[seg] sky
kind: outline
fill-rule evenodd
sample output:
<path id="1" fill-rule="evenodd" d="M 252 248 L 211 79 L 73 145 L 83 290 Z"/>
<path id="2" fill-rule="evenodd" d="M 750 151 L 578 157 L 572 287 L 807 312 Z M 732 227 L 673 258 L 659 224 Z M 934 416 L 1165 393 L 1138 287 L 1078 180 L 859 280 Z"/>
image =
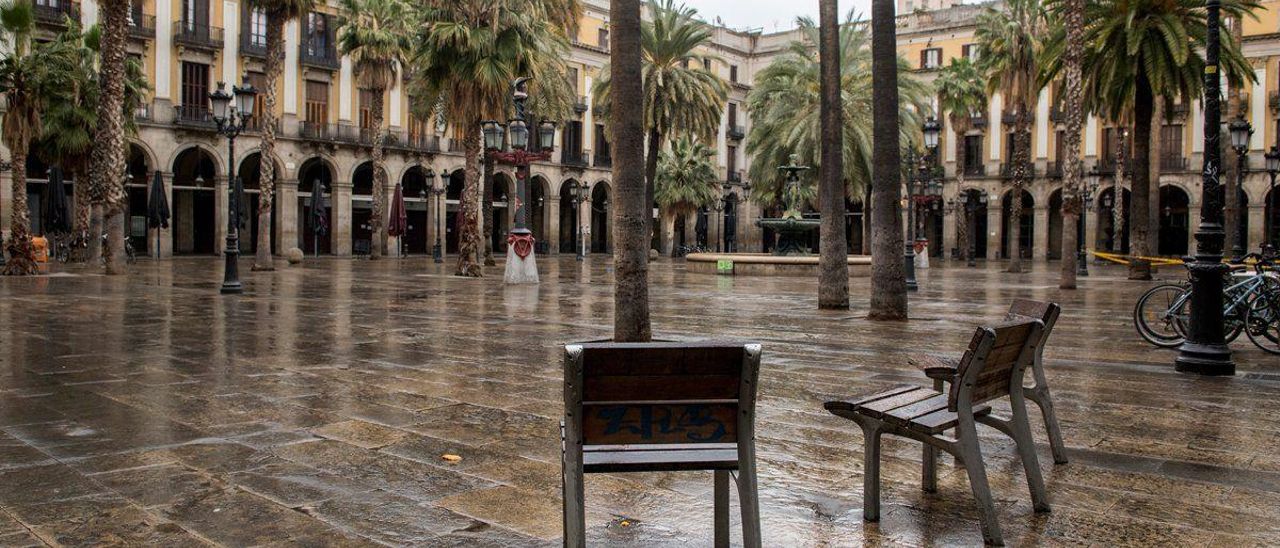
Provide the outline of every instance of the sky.
<path id="1" fill-rule="evenodd" d="M 689 6 L 698 10 L 700 16 L 712 23 L 718 16 L 723 24 L 731 28 L 743 28 L 760 29 L 767 32 L 794 28 L 796 16 L 807 15 L 816 20 L 818 0 L 682 0 Z M 840 2 L 842 15 L 852 8 L 864 16 L 870 11 L 870 0 L 845 0 Z"/>

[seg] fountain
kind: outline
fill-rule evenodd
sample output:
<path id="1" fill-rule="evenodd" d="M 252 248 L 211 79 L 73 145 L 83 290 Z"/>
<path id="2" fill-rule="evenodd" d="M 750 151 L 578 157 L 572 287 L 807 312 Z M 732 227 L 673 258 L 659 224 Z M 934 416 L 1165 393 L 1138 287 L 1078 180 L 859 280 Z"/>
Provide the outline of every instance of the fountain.
<path id="1" fill-rule="evenodd" d="M 810 233 L 819 229 L 821 222 L 816 219 L 805 219 L 799 209 L 800 195 L 799 173 L 808 170 L 809 166 L 797 166 L 798 156 L 792 153 L 790 165 L 778 167 L 787 174 L 787 180 L 782 195 L 784 210 L 781 218 L 766 218 L 758 220 L 756 224 L 761 227 L 771 229 L 779 235 L 773 254 L 777 256 L 789 256 L 808 255 L 810 251 L 804 243 Z"/>
<path id="2" fill-rule="evenodd" d="M 693 253 L 685 257 L 689 271 L 701 273 L 753 276 L 783 276 L 812 277 L 818 274 L 818 256 L 811 254 L 806 244 L 809 234 L 819 229 L 821 222 L 817 219 L 805 219 L 798 208 L 802 201 L 798 174 L 810 168 L 797 165 L 798 157 L 792 154 L 790 165 L 778 168 L 788 174 L 782 197 L 784 212 L 780 218 L 765 218 L 757 221 L 757 225 L 774 231 L 779 236 L 773 254 L 757 253 Z M 871 261 L 870 256 L 857 256 L 851 255 L 846 258 L 850 277 L 869 277 Z"/>

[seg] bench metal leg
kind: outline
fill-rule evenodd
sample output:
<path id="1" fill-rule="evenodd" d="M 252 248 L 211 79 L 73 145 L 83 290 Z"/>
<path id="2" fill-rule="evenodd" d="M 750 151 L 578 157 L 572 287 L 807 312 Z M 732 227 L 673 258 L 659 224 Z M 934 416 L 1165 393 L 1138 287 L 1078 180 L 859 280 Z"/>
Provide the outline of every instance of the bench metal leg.
<path id="1" fill-rule="evenodd" d="M 927 444 L 923 444 L 922 475 L 922 490 L 927 493 L 937 493 L 937 464 L 938 450 L 932 446 Z"/>
<path id="2" fill-rule="evenodd" d="M 1068 459 L 1061 432 L 1048 387 L 1037 380 L 1037 387 L 1024 390 L 1026 398 L 1035 402 L 1041 411 L 1048 435 L 1052 454 L 1055 464 L 1066 464 Z"/>
<path id="3" fill-rule="evenodd" d="M 729 492 L 730 474 L 728 470 L 714 470 L 714 547 L 719 548 L 728 548 L 730 544 L 730 521 L 729 516 L 730 496 Z"/>
<path id="4" fill-rule="evenodd" d="M 971 423 L 966 429 L 963 425 L 957 430 L 960 436 L 959 442 L 960 458 L 967 473 L 977 504 L 985 544 L 1003 546 L 1002 534 L 989 485 L 976 433 Z"/>
<path id="5" fill-rule="evenodd" d="M 585 494 L 584 490 L 582 456 L 581 452 L 570 449 L 562 451 L 562 486 L 563 508 L 563 547 L 568 548 L 585 548 Z M 564 436 L 564 424 L 561 423 L 562 437 Z"/>
<path id="6" fill-rule="evenodd" d="M 863 424 L 865 449 L 864 476 L 864 520 L 872 522 L 878 521 L 880 517 L 880 454 L 882 429 L 879 424 Z M 874 422 L 868 419 L 869 423 Z"/>
<path id="7" fill-rule="evenodd" d="M 1010 424 L 1012 436 L 1016 443 L 1017 450 L 1022 461 L 1027 478 L 1035 512 L 1050 512 L 1050 507 L 1047 494 L 1030 430 L 1029 421 L 1024 398 L 1015 392 L 1011 398 L 1013 418 Z"/>
<path id="8" fill-rule="evenodd" d="M 737 485 L 743 529 L 743 548 L 758 548 L 762 546 L 756 466 L 754 452 L 754 442 L 748 442 L 747 448 L 748 458 L 740 460 L 737 481 Z"/>

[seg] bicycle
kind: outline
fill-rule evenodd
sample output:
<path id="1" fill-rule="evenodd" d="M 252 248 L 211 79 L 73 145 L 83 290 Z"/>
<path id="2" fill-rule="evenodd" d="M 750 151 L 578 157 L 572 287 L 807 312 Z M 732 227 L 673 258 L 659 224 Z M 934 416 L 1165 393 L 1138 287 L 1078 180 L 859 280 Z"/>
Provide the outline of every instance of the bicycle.
<path id="1" fill-rule="evenodd" d="M 73 235 L 69 233 L 60 233 L 53 236 L 54 246 L 54 259 L 63 265 L 72 261 L 79 262 L 83 260 L 83 253 L 88 247 L 88 239 L 87 232 L 83 231 Z"/>
<path id="2" fill-rule="evenodd" d="M 1254 338 L 1261 337 L 1265 340 L 1275 339 L 1276 352 L 1280 354 L 1280 332 L 1273 333 L 1267 329 L 1280 330 L 1280 326 L 1273 327 L 1280 312 L 1280 282 L 1272 273 L 1276 267 L 1270 258 L 1251 252 L 1243 261 L 1253 260 L 1254 273 L 1241 276 L 1234 273 L 1227 274 L 1224 292 L 1224 318 L 1227 343 L 1236 340 L 1242 332 L 1248 332 L 1250 339 L 1263 350 L 1273 352 Z M 1156 346 L 1167 348 L 1179 347 L 1185 340 L 1187 327 L 1190 321 L 1191 288 L 1189 283 L 1176 284 L 1163 284 L 1150 289 L 1138 300 L 1133 313 L 1135 327 L 1141 337 Z"/>
<path id="3" fill-rule="evenodd" d="M 131 265 L 137 262 L 136 252 L 132 244 L 132 237 L 128 235 L 124 235 L 123 239 L 124 249 L 126 256 L 126 263 Z M 108 233 L 103 233 L 101 237 L 101 244 L 104 252 L 101 259 L 105 264 L 106 258 L 105 250 L 108 249 Z"/>

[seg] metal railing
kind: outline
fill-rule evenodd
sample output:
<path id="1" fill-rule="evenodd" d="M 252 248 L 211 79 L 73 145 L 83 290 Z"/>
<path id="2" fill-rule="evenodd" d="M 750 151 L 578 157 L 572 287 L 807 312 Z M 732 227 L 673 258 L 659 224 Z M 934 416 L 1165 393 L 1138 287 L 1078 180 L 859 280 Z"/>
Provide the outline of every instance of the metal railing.
<path id="1" fill-rule="evenodd" d="M 746 134 L 744 126 L 734 125 L 730 125 L 727 130 L 727 134 L 730 139 L 736 140 L 740 140 L 744 139 Z"/>
<path id="2" fill-rule="evenodd" d="M 415 134 L 404 131 L 398 131 L 394 132 L 388 131 L 384 140 L 385 147 L 410 151 L 437 152 L 440 150 L 439 139 L 436 135 Z"/>
<path id="3" fill-rule="evenodd" d="M 574 106 L 574 110 L 580 113 L 588 111 L 588 99 L 585 95 L 576 96 L 576 100 Z"/>
<path id="4" fill-rule="evenodd" d="M 212 130 L 216 128 L 216 124 L 213 118 L 210 108 L 204 105 L 178 105 L 174 107 L 175 113 L 174 120 L 175 125 L 190 127 L 194 127 Z"/>
<path id="5" fill-rule="evenodd" d="M 128 33 L 132 37 L 148 40 L 154 39 L 156 32 L 156 19 L 154 15 L 149 15 L 138 12 L 133 12 L 130 16 L 128 28 Z"/>
<path id="6" fill-rule="evenodd" d="M 143 103 L 138 106 L 134 113 L 134 117 L 135 121 L 148 121 L 152 120 L 152 105 L 148 103 Z"/>
<path id="7" fill-rule="evenodd" d="M 224 29 L 206 24 L 184 21 L 174 21 L 173 26 L 173 39 L 176 44 L 201 49 L 211 49 L 215 50 L 221 47 L 225 40 Z"/>
<path id="8" fill-rule="evenodd" d="M 985 175 L 986 172 L 984 163 L 978 162 L 973 162 L 971 163 L 967 163 L 964 168 L 964 174 L 967 176 L 976 176 L 980 177 Z"/>
<path id="9" fill-rule="evenodd" d="M 80 3 L 64 1 L 57 1 L 57 3 L 41 5 L 38 4 L 33 6 L 34 15 L 37 21 L 46 24 L 63 25 L 67 18 L 77 22 L 81 21 Z"/>
<path id="10" fill-rule="evenodd" d="M 327 141 L 331 140 L 331 134 L 336 134 L 336 130 L 331 132 L 331 128 L 336 128 L 336 125 L 306 121 L 302 121 L 299 125 L 298 136 L 304 140 L 323 141 Z"/>
<path id="11" fill-rule="evenodd" d="M 742 172 L 737 170 L 732 170 L 727 172 L 727 181 L 730 183 L 741 183 L 742 179 Z"/>
<path id="12" fill-rule="evenodd" d="M 612 161 L 611 156 L 607 155 L 601 155 L 597 154 L 594 159 L 594 166 L 598 168 L 610 168 L 612 165 Z"/>
<path id="13" fill-rule="evenodd" d="M 985 113 L 979 115 L 971 116 L 970 121 L 971 125 L 975 128 L 982 128 L 988 126 L 988 118 Z"/>
<path id="14" fill-rule="evenodd" d="M 299 45 L 299 60 L 301 65 L 330 70 L 338 70 L 341 66 L 341 60 L 337 53 L 336 48 L 332 45 L 319 45 L 304 43 Z"/>
<path id="15" fill-rule="evenodd" d="M 589 160 L 586 154 L 580 151 L 563 150 L 561 158 L 561 164 L 566 166 L 585 167 L 589 166 Z"/>
<path id="16" fill-rule="evenodd" d="M 1014 164 L 1010 163 L 1001 163 L 999 167 L 999 173 L 1001 178 L 1013 178 L 1013 170 Z M 1036 170 L 1034 164 L 1028 164 L 1026 167 L 1027 177 L 1032 178 L 1036 177 Z"/>
<path id="17" fill-rule="evenodd" d="M 241 55 L 259 58 L 265 58 L 267 54 L 267 48 L 264 35 L 254 35 L 248 32 L 240 32 L 239 51 Z"/>
<path id="18" fill-rule="evenodd" d="M 1184 172 L 1188 170 L 1188 159 L 1179 154 L 1162 154 L 1160 157 L 1160 170 L 1170 172 Z"/>
<path id="19" fill-rule="evenodd" d="M 1063 169 L 1060 163 L 1054 162 L 1049 162 L 1046 167 L 1045 177 L 1050 178 L 1062 178 L 1063 174 Z"/>

